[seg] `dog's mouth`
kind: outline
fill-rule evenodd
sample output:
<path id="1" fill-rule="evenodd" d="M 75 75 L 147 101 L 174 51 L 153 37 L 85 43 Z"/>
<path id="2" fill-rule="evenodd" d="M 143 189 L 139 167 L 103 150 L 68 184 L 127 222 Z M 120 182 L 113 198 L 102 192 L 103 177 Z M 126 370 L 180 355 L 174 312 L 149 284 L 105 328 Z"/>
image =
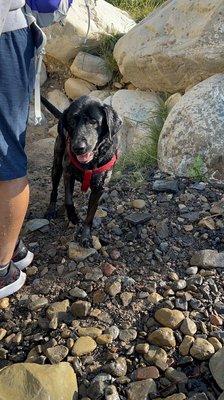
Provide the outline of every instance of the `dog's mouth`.
<path id="1" fill-rule="evenodd" d="M 92 161 L 94 157 L 94 152 L 88 152 L 83 154 L 77 155 L 76 156 L 77 160 L 81 163 L 88 163 Z"/>

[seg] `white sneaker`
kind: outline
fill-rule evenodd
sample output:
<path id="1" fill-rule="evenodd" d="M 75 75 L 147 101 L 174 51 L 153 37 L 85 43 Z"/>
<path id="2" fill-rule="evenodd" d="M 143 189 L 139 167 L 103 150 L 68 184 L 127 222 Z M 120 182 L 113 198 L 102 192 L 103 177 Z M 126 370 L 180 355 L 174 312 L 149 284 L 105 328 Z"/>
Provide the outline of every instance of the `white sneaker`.
<path id="1" fill-rule="evenodd" d="M 8 273 L 4 276 L 0 276 L 0 299 L 6 297 L 7 297 L 18 291 L 24 284 L 26 280 L 26 274 L 18 269 L 12 261 L 11 261 L 8 269 Z"/>

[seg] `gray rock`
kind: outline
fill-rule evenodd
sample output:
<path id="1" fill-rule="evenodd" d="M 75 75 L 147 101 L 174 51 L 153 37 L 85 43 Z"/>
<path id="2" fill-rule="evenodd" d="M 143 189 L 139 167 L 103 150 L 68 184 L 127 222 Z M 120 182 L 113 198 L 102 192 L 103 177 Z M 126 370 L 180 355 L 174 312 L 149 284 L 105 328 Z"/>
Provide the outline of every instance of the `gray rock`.
<path id="1" fill-rule="evenodd" d="M 191 265 L 206 268 L 224 268 L 224 252 L 218 253 L 218 251 L 214 250 L 202 250 L 197 252 L 195 252 L 190 261 Z"/>
<path id="2" fill-rule="evenodd" d="M 127 221 L 133 225 L 143 224 L 147 222 L 151 219 L 151 214 L 147 213 L 143 213 L 137 212 L 139 213 L 133 213 L 124 218 L 127 220 L 125 221 Z"/>
<path id="3" fill-rule="evenodd" d="M 49 221 L 46 219 L 32 219 L 27 222 L 24 229 L 25 229 L 25 232 L 32 232 L 40 229 L 48 225 L 49 225 Z"/>
<path id="4" fill-rule="evenodd" d="M 46 351 L 46 355 L 52 364 L 57 364 L 61 362 L 68 354 L 69 351 L 68 348 L 62 345 L 58 345 L 58 346 L 48 348 Z"/>
<path id="5" fill-rule="evenodd" d="M 139 382 L 134 382 L 129 385 L 127 390 L 128 400 L 147 400 L 149 394 L 154 394 L 157 392 L 157 388 L 155 383 L 153 379 L 146 379 L 148 380 L 143 380 Z"/>
<path id="6" fill-rule="evenodd" d="M 80 318 L 85 317 L 89 314 L 91 307 L 91 303 L 90 303 L 86 301 L 81 301 L 81 300 L 72 304 L 71 309 L 71 313 L 72 313 L 74 317 L 78 317 Z"/>
<path id="7" fill-rule="evenodd" d="M 113 385 L 108 386 L 105 390 L 105 400 L 120 400 L 120 397 L 115 386 Z"/>
<path id="8" fill-rule="evenodd" d="M 175 180 L 170 180 L 164 181 L 166 180 L 156 180 L 153 184 L 153 190 L 157 192 L 161 192 L 176 193 L 179 191 L 178 182 Z"/>
<path id="9" fill-rule="evenodd" d="M 120 330 L 120 332 L 119 336 L 120 340 L 124 341 L 124 342 L 128 343 L 136 339 L 137 335 L 137 331 L 135 329 L 129 328 L 131 329 Z"/>
<path id="10" fill-rule="evenodd" d="M 83 299 L 87 297 L 87 293 L 84 290 L 77 287 L 73 288 L 69 291 L 70 296 L 75 297 L 73 298 L 78 298 Z"/>
<path id="11" fill-rule="evenodd" d="M 117 339 L 118 335 L 119 336 L 120 331 L 118 327 L 114 325 L 108 328 L 105 328 L 107 329 L 103 332 L 106 334 L 108 334 L 112 336 L 114 340 Z"/>
<path id="12" fill-rule="evenodd" d="M 29 303 L 29 308 L 31 311 L 35 311 L 46 306 L 47 304 L 48 306 L 48 299 L 44 298 L 39 298 L 39 299 L 32 301 Z"/>

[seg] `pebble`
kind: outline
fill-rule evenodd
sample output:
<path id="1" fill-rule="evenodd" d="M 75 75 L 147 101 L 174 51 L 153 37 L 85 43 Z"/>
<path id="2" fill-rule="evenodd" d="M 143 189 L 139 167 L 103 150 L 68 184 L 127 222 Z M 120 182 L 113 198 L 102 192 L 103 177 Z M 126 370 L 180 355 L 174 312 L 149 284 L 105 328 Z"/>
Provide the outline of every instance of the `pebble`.
<path id="1" fill-rule="evenodd" d="M 186 288 L 187 287 L 187 283 L 186 280 L 182 279 L 179 280 L 173 283 L 172 288 L 175 291 L 182 290 Z"/>
<path id="2" fill-rule="evenodd" d="M 115 268 L 112 264 L 108 263 L 104 263 L 101 267 L 102 271 L 104 276 L 109 277 L 116 271 L 116 266 Z"/>
<path id="3" fill-rule="evenodd" d="M 25 225 L 24 231 L 27 232 L 33 232 L 42 228 L 49 225 L 49 220 L 45 219 L 31 219 L 33 220 L 29 220 Z"/>
<path id="4" fill-rule="evenodd" d="M 49 328 L 55 330 L 57 329 L 58 325 L 58 318 L 57 316 L 53 316 L 53 317 L 49 323 Z"/>
<path id="5" fill-rule="evenodd" d="M 148 366 L 150 367 L 138 368 L 133 374 L 134 380 L 140 381 L 141 380 L 150 379 L 148 378 L 154 379 L 158 379 L 160 376 L 159 369 L 154 366 Z"/>
<path id="6" fill-rule="evenodd" d="M 210 342 L 205 339 L 201 338 L 197 338 L 194 342 L 190 350 L 190 354 L 193 355 L 191 356 L 198 360 L 206 360 L 210 358 L 215 352 L 215 350 L 213 346 Z"/>
<path id="7" fill-rule="evenodd" d="M 91 307 L 91 303 L 87 302 L 88 301 L 83 301 L 79 300 L 71 305 L 71 312 L 74 317 L 80 317 L 78 318 L 86 317 L 90 312 Z"/>
<path id="8" fill-rule="evenodd" d="M 3 310 L 9 307 L 9 298 L 4 298 L 0 299 L 0 309 Z"/>
<path id="9" fill-rule="evenodd" d="M 83 261 L 96 253 L 96 249 L 92 248 L 84 248 L 74 242 L 70 242 L 69 245 L 68 254 L 69 258 L 76 261 L 76 262 L 80 262 Z"/>
<path id="10" fill-rule="evenodd" d="M 185 318 L 180 327 L 180 331 L 185 335 L 188 335 L 193 336 L 197 331 L 197 327 L 194 321 L 187 317 L 188 318 Z"/>
<path id="11" fill-rule="evenodd" d="M 220 316 L 213 314 L 210 317 L 210 321 L 212 325 L 217 326 L 222 326 L 223 324 L 223 318 L 220 317 Z"/>
<path id="12" fill-rule="evenodd" d="M 170 347 L 172 348 L 176 346 L 176 342 L 173 330 L 170 328 L 166 328 L 168 327 L 164 328 L 160 328 L 151 333 L 148 337 L 148 341 L 153 344 L 156 345 L 164 347 Z"/>
<path id="13" fill-rule="evenodd" d="M 115 341 L 118 338 L 120 331 L 118 327 L 114 325 L 113 326 L 106 328 L 104 332 L 106 334 L 108 334 L 112 336 Z"/>
<path id="14" fill-rule="evenodd" d="M 123 306 L 126 307 L 131 303 L 133 297 L 133 293 L 129 292 L 122 292 L 120 296 Z"/>
<path id="15" fill-rule="evenodd" d="M 127 343 L 128 343 L 135 340 L 137 337 L 137 332 L 136 330 L 131 328 L 131 329 L 120 330 L 119 337 L 119 339 Z"/>
<path id="16" fill-rule="evenodd" d="M 146 206 L 146 202 L 144 200 L 140 199 L 135 199 L 137 200 L 133 200 L 132 203 L 132 207 L 138 209 L 142 209 Z"/>
<path id="17" fill-rule="evenodd" d="M 0 328 L 0 341 L 6 336 L 7 332 L 7 330 L 3 328 Z"/>
<path id="18" fill-rule="evenodd" d="M 77 339 L 72 349 L 72 355 L 80 356 L 85 355 L 91 353 L 96 349 L 97 345 L 95 341 L 95 340 L 88 336 L 84 336 Z"/>
<path id="19" fill-rule="evenodd" d="M 69 351 L 68 348 L 62 345 L 58 345 L 58 346 L 51 347 L 46 350 L 46 355 L 50 361 L 52 363 L 50 364 L 55 364 L 59 363 L 67 356 Z"/>
<path id="20" fill-rule="evenodd" d="M 86 292 L 84 290 L 77 287 L 72 288 L 69 292 L 69 295 L 75 298 L 78 298 L 83 299 L 87 297 L 88 296 Z"/>
<path id="21" fill-rule="evenodd" d="M 51 319 L 55 316 L 57 317 L 59 322 L 63 322 L 63 321 L 67 316 L 67 312 L 69 309 L 70 303 L 69 305 L 69 300 L 62 300 L 64 301 L 52 303 L 47 309 L 46 314 L 49 320 L 53 320 Z"/>
<path id="22" fill-rule="evenodd" d="M 155 319 L 162 325 L 169 328 L 173 329 L 177 329 L 185 317 L 183 313 L 181 311 L 173 309 L 174 310 L 171 310 L 167 308 L 162 308 L 158 310 L 157 310 L 155 314 Z"/>
<path id="23" fill-rule="evenodd" d="M 150 293 L 147 298 L 149 302 L 149 303 L 156 304 L 163 300 L 163 295 L 162 297 L 159 293 L 155 292 L 152 292 L 154 293 Z"/>
<path id="24" fill-rule="evenodd" d="M 179 191 L 178 182 L 175 180 L 156 180 L 153 184 L 153 190 L 157 192 L 163 192 L 174 193 L 174 194 L 178 192 Z"/>
<path id="25" fill-rule="evenodd" d="M 190 267 L 186 269 L 187 276 L 188 275 L 196 275 L 198 272 L 198 267 Z"/>
<path id="26" fill-rule="evenodd" d="M 85 280 L 90 281 L 96 282 L 100 280 L 103 276 L 103 274 L 100 268 L 95 268 L 90 272 L 86 273 L 85 278 Z"/>
<path id="27" fill-rule="evenodd" d="M 29 266 L 31 267 L 27 268 L 26 273 L 28 277 L 31 277 L 37 274 L 38 272 L 38 268 L 35 266 Z"/>
<path id="28" fill-rule="evenodd" d="M 107 293 L 111 296 L 114 297 L 118 294 L 121 293 L 121 283 L 118 281 L 116 281 L 110 285 L 107 289 Z"/>
<path id="29" fill-rule="evenodd" d="M 102 335 L 102 329 L 100 329 L 96 327 L 78 327 L 77 332 L 80 337 L 84 336 L 88 336 L 94 339 L 95 339 L 101 335 Z"/>
<path id="30" fill-rule="evenodd" d="M 121 255 L 120 251 L 116 250 L 112 250 L 112 252 L 110 254 L 111 259 L 116 261 L 117 260 L 121 257 Z"/>
<path id="31" fill-rule="evenodd" d="M 29 308 L 31 311 L 35 311 L 40 309 L 48 305 L 48 299 L 46 298 L 39 298 L 39 299 L 32 301 L 29 303 Z"/>
<path id="32" fill-rule="evenodd" d="M 98 237 L 94 236 L 92 236 L 92 240 L 93 246 L 96 251 L 99 251 L 102 247 L 102 246 Z"/>
<path id="33" fill-rule="evenodd" d="M 115 386 L 114 385 L 110 385 L 105 388 L 105 400 L 120 400 L 120 397 Z"/>
<path id="34" fill-rule="evenodd" d="M 186 335 L 183 340 L 179 347 L 179 351 L 182 356 L 187 356 L 189 353 L 191 347 L 194 342 L 195 339 L 191 336 Z"/>
<path id="35" fill-rule="evenodd" d="M 210 337 L 208 340 L 213 346 L 215 350 L 216 351 L 217 351 L 222 348 L 222 345 L 220 341 L 215 337 Z"/>
<path id="36" fill-rule="evenodd" d="M 106 366 L 106 371 L 116 378 L 124 377 L 127 373 L 127 362 L 125 357 L 119 357 L 114 361 L 113 361 L 107 365 Z"/>
<path id="37" fill-rule="evenodd" d="M 150 393 L 151 394 L 156 394 L 157 390 L 156 384 L 155 383 L 153 379 L 149 379 L 141 381 L 131 383 L 128 387 L 127 390 L 127 399 L 130 400 L 139 400 L 139 399 L 143 400 L 147 400 Z"/>
<path id="38" fill-rule="evenodd" d="M 103 334 L 99 336 L 98 336 L 96 340 L 97 344 L 102 345 L 104 345 L 109 344 L 113 342 L 113 337 L 109 334 Z"/>
<path id="39" fill-rule="evenodd" d="M 142 344 L 137 344 L 135 347 L 135 351 L 140 354 L 147 354 L 149 350 L 150 347 L 148 343 L 140 343 Z"/>
<path id="40" fill-rule="evenodd" d="M 178 383 L 187 383 L 188 379 L 185 373 L 182 372 L 171 367 L 169 367 L 165 372 L 165 377 L 171 381 L 171 382 Z"/>

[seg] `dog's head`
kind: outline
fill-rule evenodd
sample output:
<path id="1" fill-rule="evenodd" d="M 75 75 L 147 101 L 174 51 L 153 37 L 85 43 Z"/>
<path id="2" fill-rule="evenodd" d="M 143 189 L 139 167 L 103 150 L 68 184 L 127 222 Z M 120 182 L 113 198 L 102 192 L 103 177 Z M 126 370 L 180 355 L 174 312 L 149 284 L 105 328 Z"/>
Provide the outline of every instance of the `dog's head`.
<path id="1" fill-rule="evenodd" d="M 62 128 L 66 130 L 71 140 L 71 145 L 73 153 L 75 154 L 79 162 L 84 163 L 90 162 L 100 147 L 101 143 L 106 140 L 112 142 L 114 136 L 120 129 L 122 122 L 115 110 L 111 106 L 103 104 L 101 101 L 86 96 L 82 96 L 71 104 L 64 112 L 60 122 Z"/>

